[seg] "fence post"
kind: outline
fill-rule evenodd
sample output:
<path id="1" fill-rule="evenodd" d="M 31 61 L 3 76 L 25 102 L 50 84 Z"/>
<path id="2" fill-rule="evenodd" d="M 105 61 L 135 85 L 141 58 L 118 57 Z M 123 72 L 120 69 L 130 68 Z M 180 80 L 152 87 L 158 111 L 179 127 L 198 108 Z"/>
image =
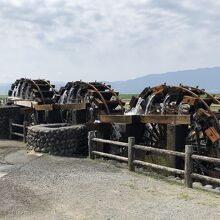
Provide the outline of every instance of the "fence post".
<path id="1" fill-rule="evenodd" d="M 76 111 L 75 110 L 71 110 L 72 124 L 75 125 L 77 124 L 76 117 Z"/>
<path id="2" fill-rule="evenodd" d="M 9 138 L 11 141 L 12 137 L 12 121 L 13 123 L 12 119 L 9 119 Z"/>
<path id="3" fill-rule="evenodd" d="M 23 135 L 23 141 L 26 143 L 27 129 L 27 121 L 24 121 L 23 126 L 23 133 L 24 137 Z"/>
<path id="4" fill-rule="evenodd" d="M 133 137 L 129 137 L 128 140 L 128 167 L 130 171 L 135 171 L 135 167 L 133 163 L 133 161 L 135 158 L 135 152 L 134 152 L 135 150 L 133 146 L 135 145 L 135 138 Z"/>
<path id="5" fill-rule="evenodd" d="M 186 145 L 185 148 L 185 172 L 184 176 L 185 180 L 185 186 L 189 188 L 192 188 L 192 179 L 191 174 L 193 170 L 193 161 L 191 157 L 193 152 L 192 146 L 188 145 Z"/>
<path id="6" fill-rule="evenodd" d="M 92 140 L 92 139 L 96 137 L 96 131 L 90 131 L 88 134 L 88 148 L 89 152 L 87 153 L 89 153 L 89 157 L 90 159 L 94 159 L 94 154 L 93 156 L 92 152 L 94 149 L 94 144 Z"/>

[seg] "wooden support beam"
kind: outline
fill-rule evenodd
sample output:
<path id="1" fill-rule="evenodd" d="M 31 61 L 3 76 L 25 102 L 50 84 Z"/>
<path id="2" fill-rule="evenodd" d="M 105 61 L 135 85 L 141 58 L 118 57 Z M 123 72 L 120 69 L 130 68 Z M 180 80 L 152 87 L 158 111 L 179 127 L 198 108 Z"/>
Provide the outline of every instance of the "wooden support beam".
<path id="1" fill-rule="evenodd" d="M 185 150 L 185 169 L 184 176 L 185 182 L 185 186 L 189 188 L 192 188 L 192 179 L 191 175 L 193 170 L 193 162 L 191 157 L 193 152 L 192 147 L 193 146 L 186 145 Z"/>
<path id="2" fill-rule="evenodd" d="M 139 121 L 139 116 L 133 115 L 100 115 L 100 121 L 103 123 L 120 123 L 129 124 L 138 123 Z"/>
<path id="3" fill-rule="evenodd" d="M 150 123 L 163 124 L 180 125 L 186 125 L 191 124 L 191 116 L 189 115 L 150 115 L 142 116 L 141 114 L 140 119 L 140 123 Z"/>
<path id="4" fill-rule="evenodd" d="M 34 106 L 32 105 L 39 104 L 37 102 L 25 100 L 14 100 L 14 104 L 20 106 L 32 108 Z"/>
<path id="5" fill-rule="evenodd" d="M 100 121 L 103 123 L 123 123 L 127 124 L 142 123 L 144 124 L 149 123 L 166 124 L 179 125 L 186 125 L 191 124 L 191 119 L 190 115 L 101 115 L 100 117 Z"/>
<path id="6" fill-rule="evenodd" d="M 91 153 L 95 150 L 94 147 L 94 142 L 93 144 L 92 139 L 96 137 L 96 131 L 90 131 L 88 134 L 88 147 L 89 153 L 88 151 L 89 157 L 90 159 L 94 159 L 94 155 Z"/>
<path id="7" fill-rule="evenodd" d="M 23 126 L 23 140 L 25 144 L 27 141 L 27 128 L 28 124 L 27 121 L 24 121 Z"/>
<path id="8" fill-rule="evenodd" d="M 133 137 L 129 137 L 128 140 L 128 167 L 130 171 L 135 171 L 135 167 L 133 163 L 133 162 L 135 159 L 135 150 L 134 152 L 135 138 Z"/>
<path id="9" fill-rule="evenodd" d="M 41 104 L 43 105 L 39 104 L 33 104 L 32 108 L 33 107 L 36 111 L 52 111 L 53 109 L 53 105 L 51 104 Z"/>
<path id="10" fill-rule="evenodd" d="M 165 126 L 167 127 L 167 137 L 166 135 L 167 144 L 166 149 L 168 150 L 175 151 L 176 149 L 176 126 L 172 125 L 168 124 L 170 125 Z M 175 168 L 176 168 L 176 158 L 171 156 L 166 156 L 166 159 L 168 159 L 169 166 Z"/>
<path id="11" fill-rule="evenodd" d="M 60 104 L 55 106 L 59 108 L 62 110 L 82 110 L 86 109 L 86 103 L 73 103 L 71 104 Z"/>

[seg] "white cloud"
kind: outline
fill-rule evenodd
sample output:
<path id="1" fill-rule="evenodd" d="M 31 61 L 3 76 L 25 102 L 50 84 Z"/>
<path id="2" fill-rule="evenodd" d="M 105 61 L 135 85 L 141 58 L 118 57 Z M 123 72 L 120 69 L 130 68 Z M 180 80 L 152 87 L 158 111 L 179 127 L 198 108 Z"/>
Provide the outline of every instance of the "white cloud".
<path id="1" fill-rule="evenodd" d="M 2 0 L 0 4 L 0 48 L 1 52 L 0 59 L 0 81 L 14 80 L 21 73 L 25 76 L 53 78 L 58 81 L 62 75 L 62 80 L 75 80 L 83 78 L 87 80 L 97 79 L 102 80 L 118 80 L 136 77 L 148 73 L 191 68 L 220 65 L 218 58 L 220 54 L 220 27 L 219 23 L 220 17 L 219 11 L 220 5 L 217 1 L 193 0 L 156 0 L 93 0 L 51 0 L 47 1 L 39 0 Z"/>

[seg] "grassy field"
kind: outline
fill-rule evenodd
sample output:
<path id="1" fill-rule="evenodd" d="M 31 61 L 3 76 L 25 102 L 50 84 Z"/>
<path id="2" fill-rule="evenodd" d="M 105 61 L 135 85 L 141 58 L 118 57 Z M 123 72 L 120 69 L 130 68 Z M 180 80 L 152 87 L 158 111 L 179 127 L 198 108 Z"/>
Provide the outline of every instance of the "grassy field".
<path id="1" fill-rule="evenodd" d="M 128 108 L 129 107 L 129 103 L 130 101 L 132 96 L 138 96 L 138 94 L 120 94 L 119 96 L 122 100 L 122 101 L 126 103 L 125 108 Z"/>
<path id="2" fill-rule="evenodd" d="M 119 97 L 124 100 L 125 99 L 129 99 L 130 100 L 132 96 L 138 96 L 138 94 L 120 94 Z"/>
<path id="3" fill-rule="evenodd" d="M 0 104 L 1 102 L 1 101 L 7 97 L 6 95 L 0 95 Z"/>

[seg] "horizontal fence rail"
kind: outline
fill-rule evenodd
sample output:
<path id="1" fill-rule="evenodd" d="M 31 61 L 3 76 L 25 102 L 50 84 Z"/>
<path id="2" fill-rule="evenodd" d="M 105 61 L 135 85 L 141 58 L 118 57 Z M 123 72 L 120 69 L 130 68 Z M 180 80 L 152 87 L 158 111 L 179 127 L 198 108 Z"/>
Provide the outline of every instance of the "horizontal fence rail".
<path id="1" fill-rule="evenodd" d="M 94 137 L 92 141 L 100 143 L 111 144 L 124 147 L 128 147 L 128 143 L 121 142 L 117 141 L 113 141 L 105 139 L 95 138 Z"/>
<path id="2" fill-rule="evenodd" d="M 203 161 L 213 163 L 220 164 L 220 159 L 218 158 L 209 157 L 205 156 L 197 155 L 192 155 L 192 159 L 200 160 Z"/>
<path id="3" fill-rule="evenodd" d="M 13 123 L 13 121 L 11 118 L 9 121 L 9 139 L 12 139 L 12 136 L 22 137 L 24 142 L 26 143 L 27 129 L 27 125 L 28 125 L 26 121 L 25 120 L 23 124 L 21 124 Z M 22 128 L 22 133 L 16 132 L 15 133 L 14 128 Z"/>
<path id="4" fill-rule="evenodd" d="M 167 167 L 151 163 L 145 162 L 138 160 L 134 160 L 133 163 L 135 165 L 148 167 L 161 170 L 166 171 L 177 174 L 182 175 L 184 175 L 184 171 L 182 170 L 169 167 Z"/>
<path id="5" fill-rule="evenodd" d="M 98 138 L 96 138 L 96 131 L 91 131 L 88 136 L 89 156 L 91 159 L 95 159 L 95 156 L 97 156 L 116 160 L 122 162 L 128 163 L 128 169 L 131 171 L 135 171 L 135 167 L 138 166 L 146 167 L 169 172 L 180 175 L 184 177 L 185 186 L 191 188 L 192 188 L 193 179 L 197 179 L 220 185 L 220 179 L 207 176 L 198 174 L 193 172 L 193 160 L 198 160 L 207 162 L 211 163 L 220 164 L 220 159 L 216 158 L 198 155 L 193 154 L 193 146 L 187 145 L 185 147 L 185 152 L 181 152 L 163 149 L 160 149 L 147 146 L 137 145 L 135 143 L 135 137 L 128 137 L 128 143 L 121 142 Z M 183 158 L 185 162 L 184 166 L 184 170 L 169 167 L 151 163 L 144 161 L 139 160 L 135 158 L 135 154 L 136 150 L 141 150 L 147 152 L 152 152 L 158 154 Z M 124 157 L 107 153 L 99 152 L 94 145 L 96 143 L 101 143 L 114 145 L 122 147 L 128 147 L 128 158 Z"/>
<path id="6" fill-rule="evenodd" d="M 152 152 L 160 154 L 169 155 L 176 156 L 184 158 L 185 157 L 185 153 L 181 152 L 174 151 L 162 149 L 150 147 L 148 146 L 136 145 L 132 146 L 136 149 L 143 150 L 143 151 Z"/>
<path id="7" fill-rule="evenodd" d="M 94 156 L 95 155 L 104 157 L 117 160 L 122 162 L 126 162 L 127 163 L 128 162 L 128 158 L 120 156 L 110 154 L 104 153 L 97 151 L 93 151 Z"/>

